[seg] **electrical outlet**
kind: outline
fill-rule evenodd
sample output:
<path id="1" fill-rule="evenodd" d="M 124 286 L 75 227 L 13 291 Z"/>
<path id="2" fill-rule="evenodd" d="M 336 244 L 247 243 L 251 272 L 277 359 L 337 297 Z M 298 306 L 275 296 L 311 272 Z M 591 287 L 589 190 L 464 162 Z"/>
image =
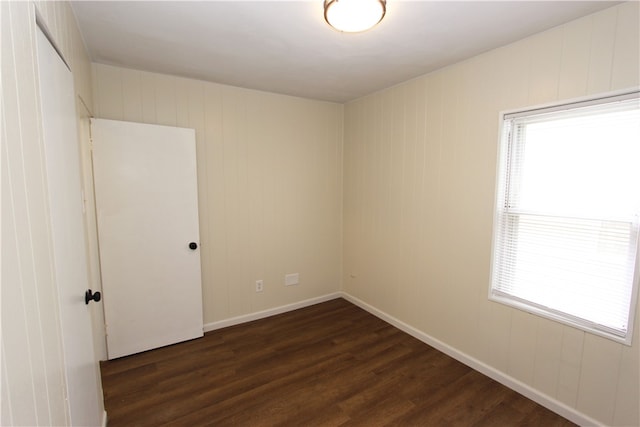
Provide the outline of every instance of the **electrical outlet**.
<path id="1" fill-rule="evenodd" d="M 285 275 L 285 286 L 289 286 L 298 285 L 299 283 L 299 273 L 292 273 L 294 274 L 289 274 Z"/>
<path id="2" fill-rule="evenodd" d="M 262 292 L 264 289 L 264 285 L 263 280 L 257 280 L 255 283 L 255 291 L 258 292 Z"/>

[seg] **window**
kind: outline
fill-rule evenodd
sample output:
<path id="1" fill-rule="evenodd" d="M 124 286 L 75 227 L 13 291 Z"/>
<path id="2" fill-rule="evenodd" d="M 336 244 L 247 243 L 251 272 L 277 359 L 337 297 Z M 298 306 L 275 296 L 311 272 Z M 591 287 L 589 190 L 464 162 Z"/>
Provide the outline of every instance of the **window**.
<path id="1" fill-rule="evenodd" d="M 629 344 L 638 283 L 638 247 L 640 204 L 640 103 L 637 93 L 503 115 L 491 279 L 490 299 L 550 318 Z"/>

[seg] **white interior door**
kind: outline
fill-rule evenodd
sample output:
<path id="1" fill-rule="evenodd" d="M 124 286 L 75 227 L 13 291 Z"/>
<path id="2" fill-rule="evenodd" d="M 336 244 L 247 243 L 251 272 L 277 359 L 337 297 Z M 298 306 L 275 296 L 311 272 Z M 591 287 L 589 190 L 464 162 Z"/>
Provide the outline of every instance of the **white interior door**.
<path id="1" fill-rule="evenodd" d="M 111 359 L 203 336 L 202 300 L 198 217 L 195 142 L 195 130 L 189 129 L 98 119 L 92 121 L 93 154 L 96 206 L 106 325 L 108 358 Z"/>
<path id="2" fill-rule="evenodd" d="M 80 159 L 77 132 L 73 81 L 72 74 L 42 32 L 37 30 L 38 63 L 43 129 L 43 135 L 53 243 L 55 278 L 58 289 L 68 402 L 72 426 L 101 426 L 103 416 L 102 393 L 98 375 L 99 370 L 93 349 L 93 340 L 89 307 L 85 303 L 84 296 L 88 283 L 82 200 Z"/>

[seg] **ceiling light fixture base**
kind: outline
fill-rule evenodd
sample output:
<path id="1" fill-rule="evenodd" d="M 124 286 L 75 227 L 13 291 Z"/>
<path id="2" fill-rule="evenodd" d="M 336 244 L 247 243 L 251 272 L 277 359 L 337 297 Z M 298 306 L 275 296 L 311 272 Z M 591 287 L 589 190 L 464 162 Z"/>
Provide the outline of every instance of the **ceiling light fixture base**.
<path id="1" fill-rule="evenodd" d="M 370 29 L 376 25 L 382 20 L 386 13 L 386 0 L 324 0 L 324 16 L 327 23 L 338 31 L 352 33 L 362 32 Z"/>

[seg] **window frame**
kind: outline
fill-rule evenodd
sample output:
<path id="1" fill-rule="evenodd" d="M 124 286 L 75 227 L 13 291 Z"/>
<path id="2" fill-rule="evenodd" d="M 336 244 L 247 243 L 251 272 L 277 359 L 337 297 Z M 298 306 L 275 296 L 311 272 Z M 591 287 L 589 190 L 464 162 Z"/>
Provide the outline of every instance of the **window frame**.
<path id="1" fill-rule="evenodd" d="M 611 92 L 594 96 L 582 97 L 524 108 L 501 111 L 498 116 L 499 124 L 495 195 L 494 202 L 494 213 L 492 227 L 491 258 L 488 297 L 489 301 L 495 302 L 552 320 L 630 346 L 632 341 L 640 283 L 640 235 L 637 244 L 628 320 L 628 325 L 625 337 L 615 334 L 596 324 L 560 311 L 542 307 L 534 302 L 513 296 L 494 288 L 495 264 L 500 242 L 500 217 L 511 210 L 504 203 L 509 191 L 506 187 L 510 180 L 510 165 L 513 149 L 520 150 L 521 146 L 513 147 L 512 139 L 507 136 L 512 119 L 534 115 L 558 112 L 584 107 L 640 98 L 640 87 L 626 90 Z"/>

